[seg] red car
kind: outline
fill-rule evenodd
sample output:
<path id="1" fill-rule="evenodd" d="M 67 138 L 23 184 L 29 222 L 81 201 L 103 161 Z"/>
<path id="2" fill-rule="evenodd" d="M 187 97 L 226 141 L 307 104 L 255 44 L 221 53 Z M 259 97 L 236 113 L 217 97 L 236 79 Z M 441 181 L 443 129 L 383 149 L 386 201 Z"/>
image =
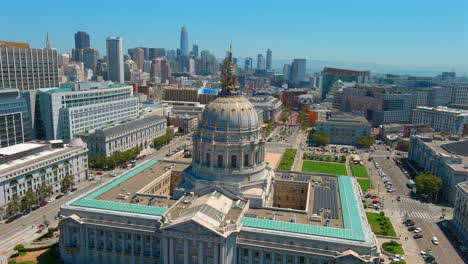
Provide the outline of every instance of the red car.
<path id="1" fill-rule="evenodd" d="M 373 200 L 373 202 L 371 203 L 376 204 L 380 204 L 382 203 L 377 200 Z"/>
<path id="2" fill-rule="evenodd" d="M 374 195 L 370 197 L 372 199 L 376 199 L 378 197 Z"/>
<path id="3" fill-rule="evenodd" d="M 102 172 L 98 172 L 95 174 L 100 175 L 104 175 L 104 173 Z"/>
<path id="4" fill-rule="evenodd" d="M 143 160 L 147 157 L 144 155 L 145 156 L 141 156 L 140 159 Z"/>

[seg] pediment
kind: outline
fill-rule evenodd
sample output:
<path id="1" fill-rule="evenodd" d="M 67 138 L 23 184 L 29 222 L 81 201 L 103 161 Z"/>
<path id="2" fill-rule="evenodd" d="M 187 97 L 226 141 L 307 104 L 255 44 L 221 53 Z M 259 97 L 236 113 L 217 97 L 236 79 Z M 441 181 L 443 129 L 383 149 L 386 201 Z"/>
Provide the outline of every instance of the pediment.
<path id="1" fill-rule="evenodd" d="M 206 225 L 202 222 L 195 219 L 189 219 L 181 222 L 171 223 L 165 223 L 163 227 L 160 229 L 179 233 L 199 235 L 208 236 L 221 236 L 223 235 Z"/>

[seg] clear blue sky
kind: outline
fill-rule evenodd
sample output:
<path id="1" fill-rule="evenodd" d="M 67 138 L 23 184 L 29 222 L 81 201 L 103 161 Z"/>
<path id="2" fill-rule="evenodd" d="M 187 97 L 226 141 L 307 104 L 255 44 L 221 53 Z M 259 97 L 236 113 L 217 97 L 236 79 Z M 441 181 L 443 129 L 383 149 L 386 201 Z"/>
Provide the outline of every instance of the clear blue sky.
<path id="1" fill-rule="evenodd" d="M 124 38 L 124 49 L 139 46 L 174 48 L 179 46 L 180 28 L 184 25 L 188 27 L 190 47 L 195 42 L 201 49 L 208 49 L 220 58 L 232 42 L 235 55 L 241 57 L 254 56 L 272 48 L 274 59 L 305 58 L 309 59 L 398 65 L 431 66 L 445 67 L 468 70 L 468 5 L 466 0 L 337 0 L 291 0 L 287 1 L 265 0 L 201 0 L 173 1 L 150 0 L 146 1 L 94 0 L 66 1 L 38 0 L 0 0 L 1 12 L 0 40 L 28 42 L 34 47 L 44 47 L 46 32 L 50 33 L 52 45 L 61 52 L 69 52 L 74 45 L 74 33 L 79 30 L 88 32 L 91 37 L 91 46 L 99 49 L 101 54 L 105 53 L 105 37 L 110 36 L 120 36 Z"/>

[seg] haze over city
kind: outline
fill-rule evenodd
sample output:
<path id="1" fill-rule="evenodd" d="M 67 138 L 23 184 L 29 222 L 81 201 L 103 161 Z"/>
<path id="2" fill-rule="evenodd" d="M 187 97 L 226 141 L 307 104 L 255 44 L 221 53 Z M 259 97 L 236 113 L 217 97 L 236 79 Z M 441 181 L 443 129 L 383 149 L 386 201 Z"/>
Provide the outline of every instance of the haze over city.
<path id="1" fill-rule="evenodd" d="M 219 58 L 223 57 L 227 46 L 232 43 L 238 58 L 255 56 L 269 48 L 275 52 L 273 67 L 280 70 L 285 61 L 294 58 L 308 58 L 308 72 L 317 72 L 324 66 L 347 67 L 353 65 L 359 69 L 369 69 L 375 72 L 411 73 L 416 72 L 431 76 L 440 71 L 454 71 L 460 74 L 468 72 L 468 59 L 466 1 L 460 0 L 438 1 L 293 1 L 286 2 L 276 1 L 179 1 L 175 2 L 159 1 L 140 1 L 129 3 L 125 1 L 86 1 L 77 4 L 66 1 L 31 1 L 27 10 L 22 1 L 10 1 L 2 6 L 2 20 L 8 24 L 15 22 L 13 27 L 0 27 L 0 35 L 13 41 L 30 42 L 33 47 L 44 47 L 46 32 L 49 32 L 53 47 L 62 52 L 69 52 L 73 45 L 73 32 L 81 30 L 90 33 L 92 46 L 104 52 L 106 36 L 120 36 L 124 38 L 124 49 L 136 46 L 156 46 L 168 49 L 177 47 L 180 27 L 186 25 L 190 33 L 189 44 L 196 43 L 203 49 L 209 50 Z"/>

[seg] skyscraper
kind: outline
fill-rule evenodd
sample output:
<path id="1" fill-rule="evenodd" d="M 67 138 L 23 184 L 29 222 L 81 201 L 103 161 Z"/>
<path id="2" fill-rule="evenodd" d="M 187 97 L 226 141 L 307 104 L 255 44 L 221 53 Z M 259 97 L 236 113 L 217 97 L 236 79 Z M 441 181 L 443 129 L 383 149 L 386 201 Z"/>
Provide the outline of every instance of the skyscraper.
<path id="1" fill-rule="evenodd" d="M 246 58 L 245 59 L 244 66 L 244 70 L 248 72 L 252 71 L 253 67 L 253 59 L 249 57 L 248 57 Z"/>
<path id="2" fill-rule="evenodd" d="M 148 60 L 152 60 L 158 58 L 164 57 L 166 56 L 166 52 L 165 48 L 149 48 L 149 53 Z"/>
<path id="3" fill-rule="evenodd" d="M 284 64 L 283 68 L 283 72 L 285 80 L 290 80 L 291 74 L 291 65 L 289 64 Z"/>
<path id="4" fill-rule="evenodd" d="M 257 59 L 257 69 L 261 70 L 265 70 L 266 68 L 265 62 L 265 58 L 262 54 L 258 54 Z"/>
<path id="5" fill-rule="evenodd" d="M 172 49 L 171 50 L 167 50 L 167 58 L 170 60 L 174 60 L 176 56 L 176 51 Z"/>
<path id="6" fill-rule="evenodd" d="M 181 30 L 180 47 L 180 55 L 184 55 L 188 56 L 190 54 L 188 40 L 188 31 L 186 27 L 184 25 Z"/>
<path id="7" fill-rule="evenodd" d="M 143 70 L 144 62 L 145 58 L 144 53 L 144 49 L 140 48 L 136 48 L 132 49 L 129 49 L 128 51 L 131 58 L 135 63 L 137 67 L 137 69 L 139 69 Z"/>
<path id="8" fill-rule="evenodd" d="M 192 50 L 192 54 L 196 59 L 199 55 L 199 49 L 198 45 L 194 44 L 193 43 Z"/>
<path id="9" fill-rule="evenodd" d="M 119 83 L 124 83 L 124 67 L 123 62 L 124 64 L 123 57 L 123 38 L 119 37 L 108 37 L 106 41 L 107 53 L 108 80 Z"/>
<path id="10" fill-rule="evenodd" d="M 266 69 L 267 71 L 271 71 L 272 69 L 272 52 L 269 48 L 266 53 Z"/>
<path id="11" fill-rule="evenodd" d="M 87 49 L 83 49 L 83 58 L 84 68 L 86 69 L 90 69 L 94 71 L 97 63 L 97 61 L 99 58 L 99 54 L 97 49 L 93 48 L 85 48 Z"/>
<path id="12" fill-rule="evenodd" d="M 296 86 L 300 82 L 305 80 L 306 64 L 306 59 L 294 59 L 293 61 L 291 73 L 291 80 Z"/>
<path id="13" fill-rule="evenodd" d="M 80 31 L 79 30 L 76 34 L 75 32 L 75 47 L 76 49 L 80 49 L 89 48 L 90 46 L 90 38 L 88 33 Z"/>

